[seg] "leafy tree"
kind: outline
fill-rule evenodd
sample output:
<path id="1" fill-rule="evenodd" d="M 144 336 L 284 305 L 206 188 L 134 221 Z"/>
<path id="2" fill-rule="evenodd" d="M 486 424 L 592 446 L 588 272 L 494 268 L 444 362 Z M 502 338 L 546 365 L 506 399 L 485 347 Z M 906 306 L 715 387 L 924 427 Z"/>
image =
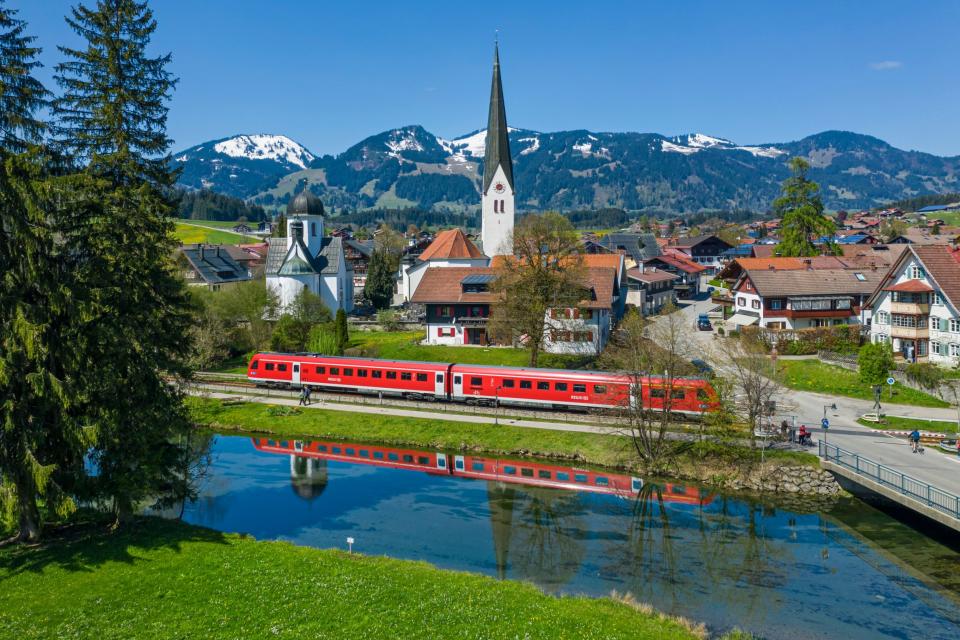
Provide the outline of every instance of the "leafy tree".
<path id="1" fill-rule="evenodd" d="M 906 233 L 908 226 L 906 222 L 899 219 L 892 218 L 881 224 L 879 232 L 882 239 L 886 242 L 891 242 L 896 238 Z"/>
<path id="2" fill-rule="evenodd" d="M 790 160 L 790 166 L 793 176 L 785 180 L 781 188 L 782 195 L 773 202 L 773 209 L 776 215 L 781 218 L 781 240 L 778 249 L 783 256 L 813 256 L 820 254 L 819 248 L 814 244 L 817 239 L 824 236 L 831 236 L 836 230 L 835 223 L 823 214 L 824 206 L 821 198 L 819 185 L 806 177 L 811 165 L 802 157 L 796 157 Z"/>
<path id="3" fill-rule="evenodd" d="M 569 221 L 558 213 L 550 212 L 543 214 L 531 214 L 521 219 L 514 232 L 513 240 L 514 256 L 501 260 L 496 269 L 496 279 L 491 289 L 497 295 L 498 303 L 493 306 L 490 327 L 494 336 L 503 341 L 522 338 L 530 350 L 530 366 L 536 366 L 543 343 L 549 331 L 560 326 L 558 321 L 550 317 L 552 309 L 562 310 L 579 307 L 588 294 L 586 283 L 587 273 L 583 266 L 578 235 Z"/>
<path id="4" fill-rule="evenodd" d="M 320 297 L 304 288 L 290 306 L 287 313 L 283 314 L 275 325 L 270 343 L 273 350 L 288 352 L 301 352 L 306 350 L 310 340 L 311 330 L 317 325 L 329 325 L 332 320 L 329 309 L 324 305 Z"/>
<path id="5" fill-rule="evenodd" d="M 75 6 L 66 22 L 86 42 L 84 49 L 60 48 L 67 60 L 56 67 L 56 79 L 64 93 L 54 102 L 55 144 L 81 172 L 62 181 L 74 199 L 61 230 L 73 288 L 78 291 L 77 312 L 86 322 L 69 336 L 67 342 L 86 366 L 77 379 L 85 398 L 81 413 L 98 429 L 92 456 L 98 472 L 92 486 L 110 503 L 119 524 L 146 502 L 166 506 L 177 499 L 178 485 L 171 481 L 187 453 L 181 437 L 191 426 L 178 388 L 168 381 L 189 376 L 191 313 L 185 284 L 173 265 L 172 205 L 167 195 L 174 178 L 168 166 L 167 101 L 176 82 L 166 68 L 171 56 L 148 57 L 147 48 L 156 25 L 147 4 L 130 0 L 99 0 L 95 7 Z"/>
<path id="6" fill-rule="evenodd" d="M 364 296 L 378 309 L 384 309 L 390 306 L 393 295 L 396 271 L 399 267 L 399 262 L 390 251 L 384 248 L 374 249 L 369 262 L 364 289 Z"/>
<path id="7" fill-rule="evenodd" d="M 349 336 L 346 313 L 341 307 L 337 311 L 335 319 L 335 329 L 338 355 L 343 355 L 343 354 L 349 343 Z"/>
<path id="8" fill-rule="evenodd" d="M 889 375 L 889 371 L 895 366 L 892 350 L 890 345 L 886 343 L 869 343 L 862 346 L 859 352 L 858 363 L 860 381 L 870 385 L 876 385 L 883 384 Z"/>
<path id="9" fill-rule="evenodd" d="M 326 324 L 332 321 L 332 317 L 330 311 L 323 302 L 321 297 L 304 287 L 296 297 L 288 309 L 288 313 L 294 317 L 297 321 L 310 326 L 318 324 Z"/>
<path id="10" fill-rule="evenodd" d="M 41 49 L 31 46 L 36 37 L 25 35 L 26 23 L 16 18 L 17 11 L 7 8 L 0 0 L 0 146 L 9 152 L 18 153 L 25 151 L 28 145 L 38 143 L 45 129 L 45 123 L 36 116 L 37 112 L 47 104 L 48 92 L 32 74 L 34 69 L 41 64 L 35 59 Z"/>
<path id="11" fill-rule="evenodd" d="M 275 317 L 279 301 L 275 293 L 265 287 L 265 282 L 261 279 L 239 283 L 214 293 L 211 302 L 212 308 L 221 321 L 233 329 L 234 337 L 233 344 L 239 351 L 258 350 L 266 348 L 271 340 L 272 328 L 269 319 Z"/>
<path id="12" fill-rule="evenodd" d="M 307 348 L 312 353 L 318 353 L 324 355 L 340 355 L 336 333 L 329 325 L 316 325 L 310 329 Z"/>

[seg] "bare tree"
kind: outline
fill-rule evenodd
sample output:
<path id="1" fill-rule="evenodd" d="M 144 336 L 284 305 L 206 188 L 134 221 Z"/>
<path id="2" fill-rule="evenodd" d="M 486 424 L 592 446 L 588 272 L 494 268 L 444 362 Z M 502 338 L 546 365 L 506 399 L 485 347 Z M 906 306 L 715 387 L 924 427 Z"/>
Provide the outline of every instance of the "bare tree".
<path id="1" fill-rule="evenodd" d="M 727 338 L 721 342 L 720 351 L 727 369 L 733 380 L 737 395 L 734 405 L 739 417 L 750 426 L 752 433 L 761 427 L 763 417 L 774 414 L 773 409 L 783 396 L 784 388 L 781 376 L 760 338 L 751 336 L 742 336 L 738 338 Z"/>

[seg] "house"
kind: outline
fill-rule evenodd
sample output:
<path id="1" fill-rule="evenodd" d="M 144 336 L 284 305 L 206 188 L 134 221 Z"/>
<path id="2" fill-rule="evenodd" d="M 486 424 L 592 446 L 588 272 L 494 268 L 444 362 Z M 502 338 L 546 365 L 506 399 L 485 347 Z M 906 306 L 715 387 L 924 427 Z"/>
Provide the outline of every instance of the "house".
<path id="1" fill-rule="evenodd" d="M 864 304 L 883 278 L 882 272 L 831 268 L 814 268 L 811 263 L 806 269 L 744 269 L 732 288 L 735 315 L 728 320 L 732 325 L 740 326 L 756 324 L 761 327 L 771 329 L 800 329 L 850 324 L 869 324 L 870 314 Z"/>
<path id="2" fill-rule="evenodd" d="M 910 227 L 900 235 L 890 240 L 890 244 L 940 245 L 956 240 L 960 234 L 960 229 L 952 228 L 941 228 L 939 234 L 933 234 L 931 229 L 914 227 Z"/>
<path id="3" fill-rule="evenodd" d="M 627 301 L 627 268 L 626 263 L 628 258 L 623 254 L 618 252 L 613 254 L 585 255 L 581 257 L 583 265 L 588 271 L 588 278 L 592 269 L 609 269 L 613 271 L 614 275 L 611 292 L 612 323 L 616 324 L 624 314 Z"/>
<path id="4" fill-rule="evenodd" d="M 425 305 L 426 343 L 452 345 L 488 345 L 487 325 L 491 306 L 496 296 L 490 290 L 490 285 L 496 278 L 493 268 L 472 266 L 429 266 L 429 262 L 423 262 L 426 266 L 418 277 L 418 284 L 411 297 L 410 302 Z"/>
<path id="5" fill-rule="evenodd" d="M 607 344 L 614 321 L 614 292 L 617 280 L 617 273 L 615 269 L 607 267 L 587 267 L 586 282 L 590 294 L 577 308 L 552 309 L 548 312 L 546 324 L 548 328 L 544 340 L 542 348 L 547 353 L 578 355 L 599 355 Z"/>
<path id="6" fill-rule="evenodd" d="M 681 276 L 654 268 L 643 268 L 634 268 L 627 271 L 628 287 L 627 301 L 639 309 L 643 316 L 656 314 L 669 302 L 674 302 L 676 298 L 674 286 Z"/>
<path id="7" fill-rule="evenodd" d="M 281 310 L 287 309 L 305 288 L 319 296 L 330 311 L 334 313 L 340 308 L 349 313 L 353 308 L 353 274 L 344 256 L 342 238 L 324 235 L 324 210 L 320 199 L 309 190 L 304 190 L 290 201 L 287 208 L 287 238 L 270 238 L 265 270 L 267 288 L 277 296 Z"/>
<path id="8" fill-rule="evenodd" d="M 627 259 L 627 268 L 638 266 L 643 261 L 660 255 L 661 251 L 655 235 L 650 233 L 610 233 L 599 239 L 597 243 L 613 253 L 624 253 Z"/>
<path id="9" fill-rule="evenodd" d="M 191 286 L 204 286 L 213 290 L 218 290 L 224 286 L 251 280 L 250 271 L 231 257 L 227 250 L 218 245 L 214 246 L 199 244 L 195 246 L 182 246 L 177 251 L 177 262 L 183 272 L 187 284 Z"/>
<path id="10" fill-rule="evenodd" d="M 960 253 L 956 248 L 945 245 L 910 245 L 901 255 L 867 303 L 872 310 L 871 341 L 890 343 L 896 355 L 906 360 L 954 366 L 960 362 Z"/>
<path id="11" fill-rule="evenodd" d="M 676 254 L 664 255 L 643 261 L 643 271 L 654 269 L 677 275 L 679 279 L 674 281 L 673 286 L 677 298 L 691 298 L 700 294 L 700 275 L 707 270 L 706 266 L 695 263 Z"/>
<path id="12" fill-rule="evenodd" d="M 398 281 L 398 290 L 394 300 L 398 304 L 412 300 L 424 274 L 431 268 L 454 268 L 487 267 L 490 261 L 464 233 L 460 228 L 439 232 L 430 244 L 418 256 L 402 261 Z"/>
<path id="13" fill-rule="evenodd" d="M 670 248 L 683 254 L 687 258 L 696 263 L 705 266 L 709 274 L 715 273 L 724 264 L 723 253 L 734 246 L 715 235 L 703 235 L 687 238 L 682 238 L 672 244 Z"/>
<path id="14" fill-rule="evenodd" d="M 347 235 L 337 235 L 331 234 L 332 237 L 339 237 L 342 243 L 345 259 L 349 268 L 353 274 L 353 286 L 355 298 L 359 297 L 364 290 L 370 259 L 373 253 L 374 245 L 373 240 L 356 240 Z"/>

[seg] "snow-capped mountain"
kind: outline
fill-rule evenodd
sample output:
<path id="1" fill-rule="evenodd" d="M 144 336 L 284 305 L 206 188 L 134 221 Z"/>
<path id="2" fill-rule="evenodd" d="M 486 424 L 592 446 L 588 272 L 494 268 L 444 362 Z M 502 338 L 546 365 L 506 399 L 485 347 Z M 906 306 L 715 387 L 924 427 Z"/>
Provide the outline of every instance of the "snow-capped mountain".
<path id="1" fill-rule="evenodd" d="M 808 158 L 813 167 L 809 176 L 822 184 L 825 202 L 832 208 L 864 207 L 916 195 L 960 190 L 960 159 L 899 150 L 874 137 L 832 130 L 787 143 L 745 145 L 699 132 L 669 137 L 653 133 L 565 131 L 547 133 L 515 128 L 509 129 L 519 207 L 526 209 L 572 209 L 617 207 L 634 210 L 652 208 L 684 212 L 706 209 L 767 209 L 788 172 L 786 161 L 797 154 Z M 175 155 L 175 163 L 182 168 L 181 183 L 194 188 L 205 187 L 270 207 L 282 206 L 305 181 L 331 208 L 346 209 L 421 207 L 478 207 L 486 131 L 480 130 L 452 138 L 441 138 L 414 124 L 372 135 L 336 156 L 317 157 L 284 135 L 245 135 L 204 143 Z"/>

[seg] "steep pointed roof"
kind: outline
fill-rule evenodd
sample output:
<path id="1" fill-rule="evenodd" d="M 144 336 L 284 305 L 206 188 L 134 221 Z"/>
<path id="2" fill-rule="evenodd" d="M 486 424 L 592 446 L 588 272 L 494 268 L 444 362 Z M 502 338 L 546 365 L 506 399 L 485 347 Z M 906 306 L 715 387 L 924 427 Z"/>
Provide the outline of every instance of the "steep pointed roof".
<path id="1" fill-rule="evenodd" d="M 432 243 L 420 254 L 419 259 L 423 261 L 438 259 L 478 259 L 484 257 L 483 253 L 466 236 L 461 229 L 456 228 L 438 233 Z"/>
<path id="2" fill-rule="evenodd" d="M 488 121 L 485 144 L 485 156 L 483 186 L 483 194 L 486 194 L 498 166 L 502 167 L 507 181 L 511 189 L 514 190 L 512 159 L 509 146 L 508 131 L 501 81 L 498 46 L 495 45 L 493 74 Z"/>

